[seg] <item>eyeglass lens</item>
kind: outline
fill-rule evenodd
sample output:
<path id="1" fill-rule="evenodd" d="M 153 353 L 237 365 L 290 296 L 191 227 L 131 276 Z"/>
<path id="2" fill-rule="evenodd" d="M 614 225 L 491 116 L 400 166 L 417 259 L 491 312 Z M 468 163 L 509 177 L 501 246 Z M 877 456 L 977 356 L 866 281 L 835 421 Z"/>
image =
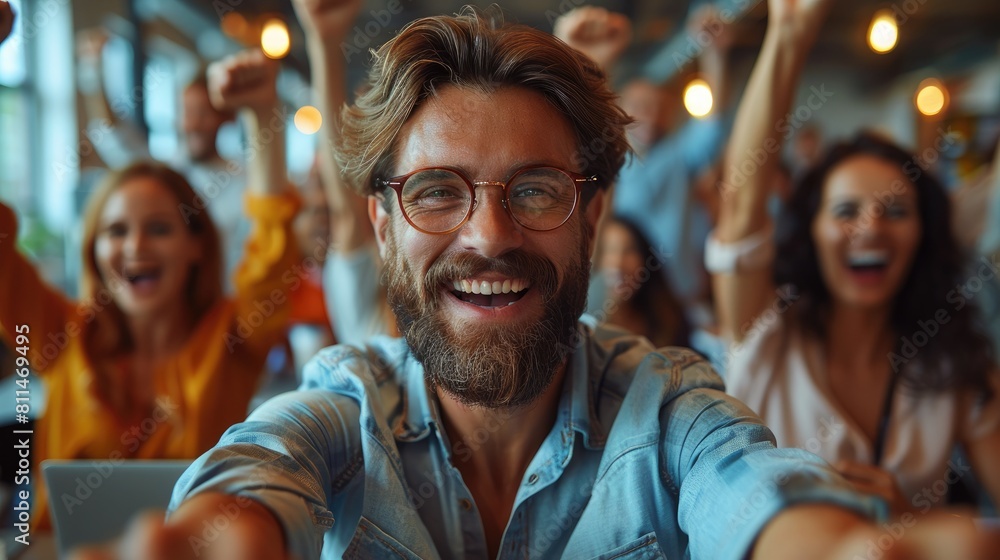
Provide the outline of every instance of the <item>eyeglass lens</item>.
<path id="1" fill-rule="evenodd" d="M 458 227 L 469 213 L 473 203 L 472 191 L 468 182 L 455 172 L 444 169 L 429 169 L 414 174 L 404 183 L 401 193 L 402 208 L 411 222 L 419 228 L 429 232 L 443 232 Z M 534 168 L 521 171 L 512 178 L 508 186 L 508 208 L 516 221 L 527 228 L 541 230 L 552 229 L 562 224 L 574 210 L 576 196 L 576 184 L 572 177 L 555 168 Z"/>

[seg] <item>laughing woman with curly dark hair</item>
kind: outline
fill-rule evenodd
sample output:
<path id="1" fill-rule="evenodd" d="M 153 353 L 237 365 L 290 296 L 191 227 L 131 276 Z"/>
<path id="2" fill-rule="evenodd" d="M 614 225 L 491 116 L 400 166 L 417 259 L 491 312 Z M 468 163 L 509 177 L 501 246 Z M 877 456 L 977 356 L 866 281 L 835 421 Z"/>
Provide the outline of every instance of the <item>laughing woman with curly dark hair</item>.
<path id="1" fill-rule="evenodd" d="M 727 371 L 727 390 L 753 408 L 773 430 L 780 446 L 804 447 L 832 462 L 861 492 L 883 496 L 893 511 L 926 510 L 944 501 L 939 488 L 958 479 L 948 460 L 955 445 L 962 445 L 976 474 L 996 503 L 1000 496 L 1000 396 L 995 358 L 989 340 L 976 323 L 974 305 L 955 288 L 967 281 L 950 225 L 948 196 L 941 184 L 901 148 L 867 133 L 834 148 L 802 180 L 774 227 L 766 209 L 768 186 L 785 135 L 778 119 L 789 112 L 800 70 L 813 37 L 801 22 L 784 22 L 780 10 L 771 12 L 768 33 L 741 104 L 727 151 L 724 181 L 732 196 L 723 197 L 719 224 L 708 243 L 705 262 L 713 276 L 719 322 L 732 345 Z"/>

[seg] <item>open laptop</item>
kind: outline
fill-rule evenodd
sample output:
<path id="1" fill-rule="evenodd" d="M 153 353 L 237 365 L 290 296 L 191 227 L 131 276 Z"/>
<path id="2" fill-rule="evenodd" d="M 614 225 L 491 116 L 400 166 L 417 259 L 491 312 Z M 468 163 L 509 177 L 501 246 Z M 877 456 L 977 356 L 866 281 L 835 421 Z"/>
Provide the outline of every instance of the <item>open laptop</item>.
<path id="1" fill-rule="evenodd" d="M 109 461 L 71 460 L 48 460 L 41 463 L 42 472 L 49 495 L 49 504 L 60 558 L 64 557 L 73 549 L 82 545 L 102 543 L 120 536 L 136 513 L 150 509 L 164 510 L 168 505 L 175 484 L 191 461 L 129 460 L 113 464 Z"/>

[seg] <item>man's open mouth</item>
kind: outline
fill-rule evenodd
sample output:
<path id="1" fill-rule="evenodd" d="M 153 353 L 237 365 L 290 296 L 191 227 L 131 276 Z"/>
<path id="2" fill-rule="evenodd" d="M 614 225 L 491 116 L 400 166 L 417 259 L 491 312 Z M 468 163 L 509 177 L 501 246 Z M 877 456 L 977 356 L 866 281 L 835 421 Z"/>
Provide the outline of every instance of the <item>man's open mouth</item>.
<path id="1" fill-rule="evenodd" d="M 451 288 L 451 293 L 464 302 L 487 308 L 504 307 L 512 304 L 521 299 L 530 288 L 530 282 L 525 279 L 509 279 L 497 280 L 465 279 L 452 281 Z"/>

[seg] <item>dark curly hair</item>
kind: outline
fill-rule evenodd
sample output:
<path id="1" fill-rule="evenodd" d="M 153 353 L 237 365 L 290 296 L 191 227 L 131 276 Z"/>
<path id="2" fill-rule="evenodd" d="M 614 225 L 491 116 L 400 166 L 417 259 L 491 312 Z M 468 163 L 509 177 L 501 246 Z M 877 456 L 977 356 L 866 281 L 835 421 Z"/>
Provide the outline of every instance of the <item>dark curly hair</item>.
<path id="1" fill-rule="evenodd" d="M 947 310 L 950 317 L 917 353 L 897 370 L 903 385 L 918 392 L 934 392 L 961 389 L 977 390 L 986 395 L 990 394 L 989 376 L 996 363 L 992 344 L 978 322 L 974 305 L 954 306 L 948 295 L 956 286 L 964 282 L 963 256 L 952 234 L 950 200 L 942 183 L 932 174 L 924 170 L 911 154 L 885 139 L 870 133 L 861 133 L 852 140 L 833 146 L 821 161 L 801 178 L 778 218 L 775 231 L 777 252 L 773 274 L 776 285 L 793 285 L 802 297 L 792 309 L 793 316 L 808 333 L 819 338 L 825 338 L 829 314 L 830 294 L 821 274 L 811 226 L 820 208 L 825 180 L 841 163 L 855 156 L 868 155 L 898 166 L 916 190 L 922 234 L 909 274 L 895 297 L 890 317 L 890 327 L 898 338 L 894 350 L 897 357 L 902 355 L 903 339 L 922 329 L 919 321 L 929 322 L 942 310 Z"/>

